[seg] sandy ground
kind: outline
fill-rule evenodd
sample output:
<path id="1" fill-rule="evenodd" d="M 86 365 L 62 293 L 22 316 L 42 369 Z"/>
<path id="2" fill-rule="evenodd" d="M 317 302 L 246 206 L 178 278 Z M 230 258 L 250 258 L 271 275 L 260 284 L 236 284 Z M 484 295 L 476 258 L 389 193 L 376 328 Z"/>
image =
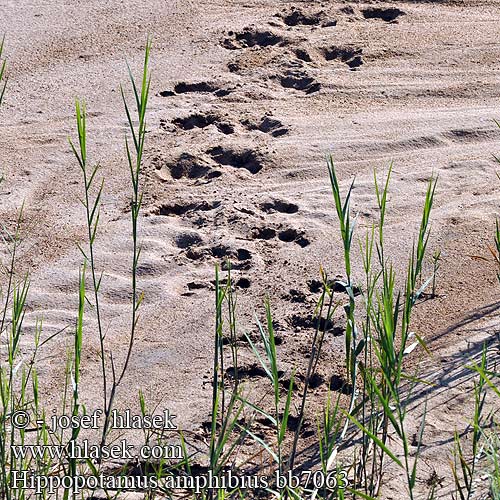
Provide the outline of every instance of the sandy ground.
<path id="1" fill-rule="evenodd" d="M 263 298 L 268 294 L 273 305 L 284 369 L 305 368 L 304 348 L 313 331 L 308 320 L 317 296 L 307 282 L 318 278 L 321 265 L 333 276 L 342 274 L 343 266 L 336 220 L 327 175 L 325 156 L 332 153 L 345 188 L 356 175 L 352 209 L 358 213 L 360 238 L 376 219 L 373 168 L 384 174 L 394 161 L 386 239 L 397 269 L 401 270 L 418 226 L 424 191 L 431 174 L 439 177 L 429 250 L 442 249 L 442 263 L 438 281 L 439 297 L 419 307 L 414 328 L 425 337 L 434 356 L 422 363 L 437 385 L 431 390 L 423 476 L 449 476 L 446 462 L 453 429 L 466 427 L 472 402 L 469 377 L 460 369 L 468 355 L 477 354 L 478 342 L 498 331 L 499 295 L 493 265 L 472 256 L 487 257 L 500 193 L 492 154 L 498 152 L 500 132 L 493 120 L 499 117 L 500 1 L 302 2 L 259 0 L 149 1 L 2 1 L 0 33 L 6 32 L 6 51 L 9 61 L 9 86 L 0 121 L 0 164 L 6 175 L 0 194 L 4 221 L 11 225 L 22 202 L 26 202 L 22 266 L 31 273 L 28 326 L 43 314 L 45 335 L 74 323 L 80 256 L 76 243 L 85 239 L 81 173 L 66 140 L 74 134 L 74 97 L 87 100 L 90 160 L 101 164 L 105 183 L 98 247 L 99 269 L 104 270 L 103 300 L 109 344 L 118 361 L 123 358 L 130 309 L 129 183 L 124 151 L 125 120 L 117 84 L 127 81 L 125 57 L 135 72 L 140 69 L 146 34 L 153 34 L 152 83 L 144 174 L 145 206 L 140 228 L 144 250 L 139 271 L 145 297 L 131 369 L 117 400 L 120 407 L 136 408 L 139 388 L 153 405 L 159 402 L 179 415 L 180 425 L 195 432 L 209 416 L 214 264 L 228 256 L 233 259 L 242 316 L 241 331 L 255 331 L 253 314 L 262 315 Z M 64 333 L 43 354 L 41 368 L 49 405 L 57 401 L 70 333 Z M 91 313 L 85 338 L 84 382 L 87 401 L 96 401 L 99 396 L 98 345 Z M 341 370 L 343 331 L 335 331 L 325 349 L 323 395 L 330 377 Z M 387 487 L 386 498 L 407 498 Z"/>

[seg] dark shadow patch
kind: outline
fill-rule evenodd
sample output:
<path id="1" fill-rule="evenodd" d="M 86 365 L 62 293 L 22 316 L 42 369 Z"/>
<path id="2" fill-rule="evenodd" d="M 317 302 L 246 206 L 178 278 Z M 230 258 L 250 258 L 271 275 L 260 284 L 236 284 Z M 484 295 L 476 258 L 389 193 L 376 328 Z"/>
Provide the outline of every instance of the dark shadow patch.
<path id="1" fill-rule="evenodd" d="M 181 82 L 175 85 L 174 92 L 178 94 L 187 93 L 195 93 L 199 92 L 204 93 L 211 93 L 220 90 L 218 86 L 212 83 L 204 81 L 206 82 L 189 83 L 187 82 Z"/>
<path id="2" fill-rule="evenodd" d="M 307 282 L 308 287 L 310 292 L 313 293 L 318 293 L 322 291 L 323 289 L 323 285 L 322 281 L 316 279 L 312 279 Z"/>
<path id="3" fill-rule="evenodd" d="M 298 59 L 305 62 L 312 62 L 312 59 L 309 53 L 304 49 L 301 49 L 299 48 L 295 50 L 295 54 Z"/>
<path id="4" fill-rule="evenodd" d="M 305 303 L 306 301 L 306 296 L 302 291 L 294 289 L 290 289 L 288 293 L 283 296 L 284 299 L 294 303 Z"/>
<path id="5" fill-rule="evenodd" d="M 161 91 L 157 94 L 161 97 L 168 97 L 175 96 L 176 94 L 174 91 L 166 90 L 162 91 Z"/>
<path id="6" fill-rule="evenodd" d="M 301 25 L 312 26 L 316 26 L 320 24 L 324 15 L 323 11 L 316 13 L 304 13 L 301 9 L 296 9 L 292 7 L 292 11 L 284 16 L 283 19 L 284 23 L 288 26 L 297 26 Z"/>
<path id="7" fill-rule="evenodd" d="M 246 289 L 250 288 L 251 284 L 251 281 L 247 278 L 242 277 L 237 280 L 235 286 L 238 288 Z"/>
<path id="8" fill-rule="evenodd" d="M 167 166 L 171 174 L 172 178 L 178 180 L 184 178 L 192 179 L 207 178 L 212 178 L 218 176 L 213 174 L 213 170 L 210 165 L 196 157 L 188 153 L 182 153 L 174 163 Z"/>
<path id="9" fill-rule="evenodd" d="M 184 118 L 177 118 L 173 120 L 173 123 L 180 128 L 184 130 L 190 130 L 194 128 L 204 128 L 216 122 L 218 117 L 215 115 L 210 115 L 194 114 Z"/>
<path id="10" fill-rule="evenodd" d="M 185 252 L 185 256 L 189 259 L 194 261 L 201 260 L 205 259 L 207 256 L 207 250 L 204 248 L 188 247 Z"/>
<path id="11" fill-rule="evenodd" d="M 229 135 L 234 133 L 235 131 L 234 127 L 231 123 L 219 121 L 216 124 L 217 129 L 224 134 Z"/>
<path id="12" fill-rule="evenodd" d="M 232 253 L 231 248 L 225 245 L 217 245 L 213 247 L 212 246 L 211 251 L 212 255 L 216 258 L 220 258 L 231 257 Z"/>
<path id="13" fill-rule="evenodd" d="M 246 249 L 240 248 L 241 249 L 237 249 L 237 258 L 239 261 L 243 261 L 250 260 L 252 257 L 251 252 Z"/>
<path id="14" fill-rule="evenodd" d="M 203 81 L 201 82 L 180 82 L 174 86 L 174 94 L 195 93 L 212 93 L 218 97 L 223 97 L 231 93 L 231 90 L 222 88 L 218 85 L 214 83 L 210 82 Z M 173 95 L 168 91 L 162 91 L 168 95 Z M 162 92 L 159 93 L 162 95 Z"/>
<path id="15" fill-rule="evenodd" d="M 309 382 L 309 387 L 313 389 L 315 389 L 319 387 L 325 383 L 325 379 L 322 375 L 318 373 L 315 373 L 310 377 Z"/>
<path id="16" fill-rule="evenodd" d="M 229 268 L 237 270 L 246 270 L 251 268 L 251 255 L 246 254 L 244 249 L 235 249 L 227 245 L 220 244 L 212 247 L 209 250 L 210 255 L 215 258 L 223 260 L 221 266 L 222 270 L 228 270 Z"/>
<path id="17" fill-rule="evenodd" d="M 321 331 L 330 332 L 335 328 L 332 321 L 322 317 L 318 318 L 311 315 L 304 316 L 297 314 L 293 314 L 288 320 L 289 324 L 294 328 L 314 329 L 314 330 L 318 329 Z"/>
<path id="18" fill-rule="evenodd" d="M 346 284 L 340 280 L 331 280 L 327 282 L 329 287 L 333 292 L 340 293 L 347 293 Z M 315 279 L 307 281 L 309 289 L 311 293 L 318 293 L 322 291 L 324 286 L 322 281 Z M 355 285 L 351 288 L 353 288 L 353 292 L 354 296 L 361 294 L 361 288 Z"/>
<path id="19" fill-rule="evenodd" d="M 360 55 L 356 56 L 345 63 L 352 69 L 360 67 L 363 63 L 362 57 Z"/>
<path id="20" fill-rule="evenodd" d="M 198 290 L 202 289 L 209 288 L 210 285 L 209 284 L 204 282 L 200 282 L 192 281 L 193 282 L 188 282 L 187 285 L 188 290 L 192 291 L 194 290 Z"/>
<path id="21" fill-rule="evenodd" d="M 276 236 L 276 230 L 272 228 L 266 227 L 257 227 L 252 230 L 252 238 L 257 239 L 269 240 L 275 238 Z"/>
<path id="22" fill-rule="evenodd" d="M 338 280 L 334 280 L 334 281 L 328 283 L 330 287 L 333 292 L 342 293 L 348 293 L 346 283 L 342 281 Z M 357 296 L 361 294 L 361 290 L 360 286 L 352 285 L 352 289 L 354 296 Z"/>
<path id="23" fill-rule="evenodd" d="M 282 122 L 276 119 L 265 116 L 257 123 L 253 122 L 249 120 L 242 120 L 241 124 L 250 131 L 257 130 L 261 132 L 270 134 L 274 137 L 278 137 L 287 134 L 289 130 L 285 127 Z"/>
<path id="24" fill-rule="evenodd" d="M 268 117 L 264 117 L 261 122 L 257 127 L 261 132 L 268 133 L 275 137 L 284 135 L 288 133 L 288 129 L 284 127 L 282 122 L 276 119 Z"/>
<path id="25" fill-rule="evenodd" d="M 234 379 L 236 375 L 240 378 L 256 378 L 267 377 L 266 371 L 260 366 L 255 364 L 248 366 L 242 366 L 235 369 L 235 367 L 230 367 L 226 369 L 226 375 Z M 278 369 L 278 377 L 282 377 L 284 374 L 284 372 Z"/>
<path id="26" fill-rule="evenodd" d="M 302 419 L 302 424 L 299 416 L 289 415 L 287 422 L 287 429 L 292 432 L 296 432 L 301 425 L 300 436 L 303 438 L 312 437 L 316 432 L 311 428 L 311 424 L 309 421 Z"/>

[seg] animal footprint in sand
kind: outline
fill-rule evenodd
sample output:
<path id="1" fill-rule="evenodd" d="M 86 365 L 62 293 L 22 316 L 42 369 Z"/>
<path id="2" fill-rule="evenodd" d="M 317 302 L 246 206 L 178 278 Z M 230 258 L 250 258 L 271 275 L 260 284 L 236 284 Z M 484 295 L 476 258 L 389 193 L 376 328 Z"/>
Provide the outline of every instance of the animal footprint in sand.
<path id="1" fill-rule="evenodd" d="M 279 77 L 279 81 L 284 88 L 288 88 L 303 91 L 307 94 L 318 92 L 321 88 L 321 84 L 318 82 L 304 71 L 300 70 L 288 70 L 287 73 Z"/>
<path id="2" fill-rule="evenodd" d="M 286 25 L 291 27 L 300 26 L 317 26 L 321 25 L 323 27 L 336 26 L 337 22 L 335 19 L 328 19 L 324 11 L 314 12 L 304 12 L 303 10 L 293 7 L 288 11 L 278 17 L 281 17 Z"/>
<path id="3" fill-rule="evenodd" d="M 405 14 L 405 12 L 395 7 L 387 8 L 374 7 L 370 7 L 362 10 L 362 14 L 365 19 L 380 19 L 386 22 L 395 22 L 398 17 Z"/>
<path id="4" fill-rule="evenodd" d="M 283 37 L 269 30 L 259 30 L 254 27 L 246 27 L 240 32 L 229 31 L 227 36 L 221 43 L 223 47 L 232 50 L 256 47 L 267 47 L 286 43 Z"/>
<path id="5" fill-rule="evenodd" d="M 271 240 L 277 237 L 280 241 L 288 243 L 292 242 L 297 244 L 303 248 L 309 245 L 310 243 L 309 239 L 305 237 L 305 233 L 306 232 L 291 228 L 280 230 L 276 230 L 272 228 L 268 227 L 257 227 L 252 230 L 251 237 L 255 239 Z"/>
<path id="6" fill-rule="evenodd" d="M 276 119 L 266 116 L 258 122 L 254 122 L 250 120 L 243 120 L 241 123 L 244 127 L 251 131 L 255 130 L 272 135 L 274 137 L 279 137 L 285 135 L 290 131 L 285 127 L 282 122 Z"/>
<path id="7" fill-rule="evenodd" d="M 344 63 L 348 66 L 353 70 L 357 68 L 363 64 L 362 53 L 362 49 L 360 48 L 346 47 L 333 46 L 322 49 L 322 53 L 326 61 L 338 60 Z"/>
<path id="8" fill-rule="evenodd" d="M 256 174 L 264 167 L 262 155 L 251 149 L 241 148 L 235 148 L 218 146 L 209 149 L 207 152 L 213 159 L 221 165 L 227 165 L 235 168 L 248 170 L 251 174 Z"/>
<path id="9" fill-rule="evenodd" d="M 224 121 L 221 117 L 216 114 L 212 113 L 203 114 L 199 113 L 195 113 L 185 117 L 173 119 L 173 122 L 177 127 L 183 130 L 191 130 L 195 128 L 205 128 L 211 125 L 213 125 L 221 132 L 227 135 L 234 133 L 234 126 L 227 121 Z"/>

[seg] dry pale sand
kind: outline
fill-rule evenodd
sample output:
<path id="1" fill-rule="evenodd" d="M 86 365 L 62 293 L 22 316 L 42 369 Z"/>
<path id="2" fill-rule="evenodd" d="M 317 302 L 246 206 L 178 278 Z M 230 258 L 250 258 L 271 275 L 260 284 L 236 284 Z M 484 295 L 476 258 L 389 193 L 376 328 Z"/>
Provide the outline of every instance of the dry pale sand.
<path id="1" fill-rule="evenodd" d="M 382 172 L 394 161 L 386 239 L 397 270 L 402 270 L 416 229 L 426 184 L 433 172 L 439 176 L 429 251 L 443 250 L 437 298 L 419 306 L 414 329 L 424 336 L 435 356 L 422 360 L 423 370 L 437 383 L 429 391 L 429 414 L 422 465 L 422 491 L 435 470 L 443 479 L 442 498 L 450 479 L 447 460 L 454 428 L 465 429 L 472 406 L 471 380 L 463 366 L 467 356 L 476 355 L 482 340 L 498 331 L 499 294 L 493 264 L 472 257 L 488 257 L 500 192 L 492 154 L 498 152 L 500 132 L 493 120 L 499 118 L 500 0 L 370 2 L 245 0 L 57 1 L 2 0 L 0 12 L 0 33 L 5 32 L 9 71 L 8 93 L 0 117 L 0 164 L 7 178 L 0 188 L 3 220 L 12 225 L 22 201 L 26 202 L 22 264 L 31 274 L 28 325 L 43 314 L 46 335 L 74 323 L 80 255 L 75 244 L 85 239 L 81 173 L 66 141 L 74 132 L 74 97 L 87 99 L 90 160 L 101 164 L 105 182 L 101 229 L 98 239 L 99 268 L 104 270 L 103 300 L 109 344 L 118 360 L 122 360 L 130 309 L 129 183 L 124 151 L 125 120 L 117 84 L 127 81 L 125 57 L 135 71 L 140 69 L 147 34 L 153 34 L 152 81 L 144 181 L 145 207 L 141 223 L 142 255 L 139 283 L 145 294 L 136 346 L 129 374 L 117 400 L 120 407 L 137 408 L 137 392 L 142 388 L 152 407 L 157 402 L 177 413 L 183 427 L 196 432 L 209 415 L 212 344 L 214 265 L 227 256 L 233 258 L 241 313 L 240 331 L 255 331 L 253 314 L 261 315 L 266 293 L 273 304 L 284 368 L 304 370 L 306 349 L 312 331 L 309 319 L 317 295 L 308 284 L 323 265 L 331 275 L 343 274 L 339 235 L 326 171 L 326 154 L 332 153 L 345 188 L 356 175 L 353 210 L 359 213 L 358 236 L 377 219 L 372 169 Z M 40 370 L 49 406 L 57 401 L 70 333 L 65 333 L 43 352 Z M 98 344 L 92 313 L 88 314 L 83 371 L 86 400 L 98 404 L 99 374 Z M 340 325 L 328 341 L 320 371 L 326 382 L 315 390 L 323 399 L 330 376 L 341 373 L 343 335 Z M 384 493 L 387 498 L 407 498 L 390 483 Z M 415 399 L 415 429 L 425 395 Z"/>

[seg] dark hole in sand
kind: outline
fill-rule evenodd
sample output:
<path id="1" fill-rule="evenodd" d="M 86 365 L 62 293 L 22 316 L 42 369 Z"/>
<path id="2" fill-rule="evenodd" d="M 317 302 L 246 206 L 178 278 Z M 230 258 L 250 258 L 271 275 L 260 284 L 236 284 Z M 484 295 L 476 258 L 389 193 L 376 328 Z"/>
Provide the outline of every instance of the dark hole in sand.
<path id="1" fill-rule="evenodd" d="M 362 64 L 363 66 L 363 61 L 361 56 L 356 56 L 351 60 L 346 63 L 351 69 L 353 69 L 361 66 Z"/>
<path id="2" fill-rule="evenodd" d="M 297 90 L 304 91 L 308 94 L 319 91 L 321 87 L 320 83 L 316 82 L 315 79 L 309 76 L 303 72 L 295 72 L 291 71 L 285 75 L 280 78 L 280 82 L 283 87 L 287 88 L 291 88 Z"/>
<path id="3" fill-rule="evenodd" d="M 298 59 L 299 59 L 305 62 L 312 62 L 311 56 L 309 54 L 306 50 L 302 49 L 296 49 L 295 53 Z"/>
<path id="4" fill-rule="evenodd" d="M 170 173 L 174 179 L 178 180 L 182 178 L 196 179 L 202 177 L 209 176 L 212 170 L 211 167 L 203 163 L 189 153 L 182 153 L 179 157 L 176 162 L 169 166 Z"/>
<path id="5" fill-rule="evenodd" d="M 266 372 L 260 365 L 255 364 L 248 366 L 240 366 L 236 371 L 234 367 L 227 368 L 226 373 L 229 377 L 235 378 L 236 374 L 237 374 L 239 378 L 245 378 L 268 377 Z M 278 369 L 278 377 L 283 376 L 284 372 Z"/>
<path id="6" fill-rule="evenodd" d="M 211 252 L 214 257 L 219 258 L 227 257 L 231 255 L 231 251 L 230 248 L 224 245 L 220 245 L 212 247 Z"/>
<path id="7" fill-rule="evenodd" d="M 251 252 L 245 249 L 238 249 L 237 252 L 237 256 L 238 260 L 242 261 L 249 260 L 252 258 Z"/>
<path id="8" fill-rule="evenodd" d="M 325 59 L 329 61 L 339 59 L 343 62 L 352 68 L 357 67 L 363 64 L 362 57 L 362 49 L 358 48 L 332 46 L 327 48 L 323 49 L 323 54 Z"/>
<path id="9" fill-rule="evenodd" d="M 300 10 L 293 10 L 293 11 L 284 17 L 284 21 L 286 25 L 291 26 L 306 25 L 311 26 L 320 24 L 323 14 L 322 12 L 314 14 L 306 14 Z"/>
<path id="10" fill-rule="evenodd" d="M 195 290 L 207 288 L 209 286 L 208 283 L 198 282 L 192 281 L 194 282 L 188 282 L 187 284 L 188 290 Z"/>
<path id="11" fill-rule="evenodd" d="M 219 131 L 227 135 L 234 133 L 234 128 L 229 122 L 222 122 L 218 116 L 214 114 L 200 114 L 196 113 L 184 118 L 177 118 L 173 120 L 173 123 L 184 130 L 191 130 L 195 128 L 205 128 L 211 125 L 215 125 Z"/>
<path id="12" fill-rule="evenodd" d="M 310 377 L 309 382 L 309 386 L 314 389 L 319 387 L 326 382 L 323 376 L 317 373 L 315 373 Z"/>
<path id="13" fill-rule="evenodd" d="M 190 130 L 194 128 L 204 128 L 216 122 L 218 118 L 215 114 L 205 114 L 207 115 L 199 114 L 193 114 L 189 116 L 184 118 L 177 118 L 173 120 L 173 123 L 179 127 L 185 130 Z"/>
<path id="14" fill-rule="evenodd" d="M 306 296 L 302 291 L 295 289 L 290 289 L 287 295 L 285 295 L 285 299 L 295 303 L 305 303 L 306 301 Z"/>
<path id="15" fill-rule="evenodd" d="M 320 331 L 330 331 L 334 328 L 334 324 L 331 320 L 327 320 L 323 317 L 318 318 L 311 315 L 303 316 L 296 314 L 291 317 L 289 321 L 292 327 L 298 327 L 308 329 L 315 329 L 319 328 Z"/>
<path id="16" fill-rule="evenodd" d="M 300 421 L 300 416 L 289 415 L 287 423 L 287 429 L 295 433 L 301 424 L 301 430 L 300 433 L 302 437 L 306 437 L 312 435 L 310 430 L 307 429 L 310 427 L 310 422 L 306 421 L 302 418 L 302 424 Z M 314 431 L 313 432 L 314 435 Z"/>

